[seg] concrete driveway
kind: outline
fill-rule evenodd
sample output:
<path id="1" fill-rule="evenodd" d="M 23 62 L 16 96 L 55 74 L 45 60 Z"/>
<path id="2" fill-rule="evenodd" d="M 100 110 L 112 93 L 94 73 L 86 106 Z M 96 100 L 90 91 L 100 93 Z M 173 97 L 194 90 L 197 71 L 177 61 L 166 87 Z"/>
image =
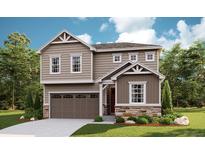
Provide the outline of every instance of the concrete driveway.
<path id="1" fill-rule="evenodd" d="M 31 137 L 67 137 L 71 135 L 77 130 L 83 126 L 91 122 L 93 120 L 91 119 L 45 119 L 43 120 L 28 122 L 21 124 L 20 124 L 13 126 L 0 130 L 0 137 L 3 136 L 10 137 L 8 136 L 15 137 L 13 136 L 22 137 L 26 136 Z"/>

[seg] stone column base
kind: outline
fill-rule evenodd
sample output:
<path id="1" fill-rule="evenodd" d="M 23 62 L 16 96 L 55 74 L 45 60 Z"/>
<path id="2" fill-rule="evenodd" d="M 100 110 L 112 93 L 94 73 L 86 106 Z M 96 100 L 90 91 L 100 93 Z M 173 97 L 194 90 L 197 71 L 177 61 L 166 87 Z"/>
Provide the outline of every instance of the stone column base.
<path id="1" fill-rule="evenodd" d="M 115 106 L 115 115 L 118 116 L 126 117 L 133 116 L 140 116 L 144 115 L 153 116 L 161 116 L 161 107 L 159 106 Z"/>
<path id="2" fill-rule="evenodd" d="M 43 118 L 49 118 L 49 105 L 43 105 Z"/>

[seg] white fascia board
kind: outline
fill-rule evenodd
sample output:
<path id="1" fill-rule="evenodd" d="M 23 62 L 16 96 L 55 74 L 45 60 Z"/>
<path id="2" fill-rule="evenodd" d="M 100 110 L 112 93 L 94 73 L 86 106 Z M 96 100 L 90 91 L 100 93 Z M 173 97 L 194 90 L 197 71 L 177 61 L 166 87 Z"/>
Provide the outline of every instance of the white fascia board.
<path id="1" fill-rule="evenodd" d="M 76 83 L 94 83 L 94 81 L 92 80 L 41 80 L 41 84 L 61 84 Z"/>

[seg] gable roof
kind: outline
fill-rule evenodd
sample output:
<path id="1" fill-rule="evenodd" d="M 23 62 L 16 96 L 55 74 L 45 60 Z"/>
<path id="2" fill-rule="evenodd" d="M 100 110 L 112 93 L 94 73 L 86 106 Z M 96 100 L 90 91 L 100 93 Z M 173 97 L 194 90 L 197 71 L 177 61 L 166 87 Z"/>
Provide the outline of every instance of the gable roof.
<path id="1" fill-rule="evenodd" d="M 95 48 L 82 40 L 76 36 L 66 30 L 64 30 L 59 33 L 46 44 L 40 48 L 37 52 L 37 53 L 41 53 L 41 51 L 47 47 L 60 36 L 64 33 L 65 33 L 70 36 L 72 37 L 86 46 L 91 50 L 93 51 L 97 50 Z M 61 42 L 64 43 L 68 43 L 66 42 Z"/>
<path id="2" fill-rule="evenodd" d="M 118 77 L 123 74 L 137 65 L 138 65 L 147 70 L 151 73 L 155 74 L 156 75 L 161 79 L 163 80 L 166 77 L 160 73 L 150 69 L 142 64 L 141 64 L 138 62 L 134 63 L 130 61 L 129 61 L 125 63 L 112 71 L 107 74 L 101 78 L 96 81 L 98 82 L 102 82 L 102 80 L 108 78 L 106 77 L 110 77 L 111 80 L 117 80 Z"/>
<path id="3" fill-rule="evenodd" d="M 157 49 L 162 49 L 162 46 L 158 45 L 150 44 L 132 43 L 126 42 L 121 42 L 117 43 L 109 43 L 101 44 L 97 44 L 91 45 L 96 48 L 96 52 L 116 51 L 120 51 L 135 50 L 140 50 L 144 49 L 142 50 Z"/>

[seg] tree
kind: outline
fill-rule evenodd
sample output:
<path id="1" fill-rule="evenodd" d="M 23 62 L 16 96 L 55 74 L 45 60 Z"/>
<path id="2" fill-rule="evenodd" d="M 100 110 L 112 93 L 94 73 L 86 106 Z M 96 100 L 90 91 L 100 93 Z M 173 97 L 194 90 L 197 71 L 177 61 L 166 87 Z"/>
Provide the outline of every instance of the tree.
<path id="1" fill-rule="evenodd" d="M 39 93 L 37 91 L 35 98 L 34 109 L 36 110 L 40 109 L 42 105 L 41 104 Z"/>
<path id="2" fill-rule="evenodd" d="M 33 101 L 32 93 L 29 91 L 27 95 L 26 103 L 25 104 L 26 108 L 33 108 L 33 104 L 34 106 Z"/>
<path id="3" fill-rule="evenodd" d="M 14 103 L 15 105 L 16 100 L 19 95 L 23 90 L 23 89 L 27 83 L 27 82 L 31 77 L 29 61 L 29 54 L 30 50 L 28 47 L 30 42 L 25 35 L 17 33 L 13 33 L 8 36 L 8 40 L 5 41 L 4 44 L 5 47 L 1 49 L 0 56 L 0 73 L 1 77 L 0 78 L 1 82 L 5 83 L 7 89 L 9 89 L 9 93 L 6 94 L 7 96 L 12 98 L 10 103 L 13 110 L 15 108 Z"/>
<path id="4" fill-rule="evenodd" d="M 172 100 L 171 96 L 171 92 L 168 80 L 165 80 L 164 86 L 162 92 L 162 108 L 163 112 L 167 110 L 172 112 L 173 110 Z"/>

